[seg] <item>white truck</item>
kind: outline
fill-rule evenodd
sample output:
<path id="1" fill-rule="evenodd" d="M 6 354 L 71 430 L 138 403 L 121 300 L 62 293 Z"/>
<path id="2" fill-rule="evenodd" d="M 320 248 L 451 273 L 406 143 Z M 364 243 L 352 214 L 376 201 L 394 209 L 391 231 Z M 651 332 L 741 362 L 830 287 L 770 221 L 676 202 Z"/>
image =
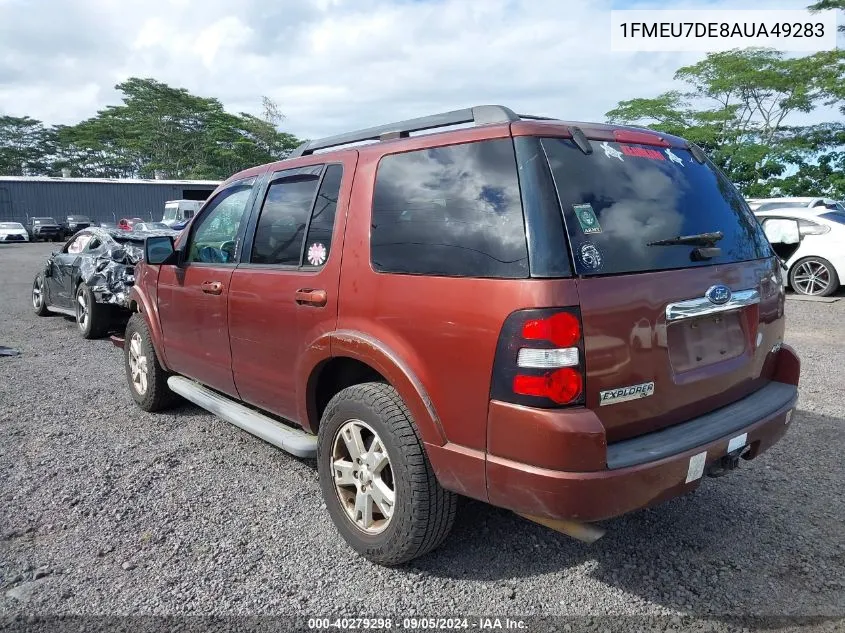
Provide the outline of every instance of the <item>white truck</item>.
<path id="1" fill-rule="evenodd" d="M 162 220 L 163 223 L 169 226 L 186 222 L 195 215 L 195 214 L 201 207 L 204 201 L 188 200 L 173 200 L 165 202 L 165 208 Z"/>

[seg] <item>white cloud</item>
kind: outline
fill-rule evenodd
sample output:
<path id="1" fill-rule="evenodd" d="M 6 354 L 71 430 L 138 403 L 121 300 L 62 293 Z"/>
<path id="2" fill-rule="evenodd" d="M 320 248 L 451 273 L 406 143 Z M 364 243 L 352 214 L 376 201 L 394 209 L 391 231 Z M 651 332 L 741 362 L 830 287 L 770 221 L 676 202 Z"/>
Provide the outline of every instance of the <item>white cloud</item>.
<path id="1" fill-rule="evenodd" d="M 74 123 L 119 100 L 112 86 L 130 76 L 152 77 L 201 95 L 218 97 L 230 111 L 259 112 L 261 95 L 273 97 L 287 116 L 286 129 L 302 137 L 315 137 L 403 118 L 482 103 L 502 103 L 518 111 L 597 121 L 621 99 L 654 95 L 675 86 L 671 76 L 680 65 L 696 61 L 700 55 L 610 53 L 609 4 L 583 0 L 246 0 L 239 4 L 221 0 L 158 0 L 115 2 L 107 0 L 41 0 L 37 17 L 23 0 L 1 0 L 0 9 L 0 112 L 35 117 L 51 123 Z M 806 0 L 772 0 L 766 8 L 804 8 Z M 747 8 L 729 0 L 707 3 L 708 7 Z M 677 8 L 696 6 L 686 1 L 671 4 Z"/>

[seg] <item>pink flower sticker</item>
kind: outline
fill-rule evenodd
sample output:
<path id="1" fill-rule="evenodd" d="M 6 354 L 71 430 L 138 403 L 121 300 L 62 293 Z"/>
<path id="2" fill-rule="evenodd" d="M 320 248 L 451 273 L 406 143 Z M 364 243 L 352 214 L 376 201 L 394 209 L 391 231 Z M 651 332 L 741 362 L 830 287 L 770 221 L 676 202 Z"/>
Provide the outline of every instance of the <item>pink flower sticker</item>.
<path id="1" fill-rule="evenodd" d="M 327 256 L 327 251 L 325 246 L 321 243 L 314 243 L 308 248 L 307 258 L 309 263 L 314 266 L 318 266 L 325 263 Z"/>

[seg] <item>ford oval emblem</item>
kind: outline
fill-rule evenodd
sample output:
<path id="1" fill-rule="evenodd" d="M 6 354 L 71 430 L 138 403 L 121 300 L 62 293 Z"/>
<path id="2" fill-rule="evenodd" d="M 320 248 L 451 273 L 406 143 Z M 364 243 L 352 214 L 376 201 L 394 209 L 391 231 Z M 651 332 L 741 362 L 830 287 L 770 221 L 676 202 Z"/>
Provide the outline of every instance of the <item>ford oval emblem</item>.
<path id="1" fill-rule="evenodd" d="M 710 302 L 716 305 L 722 305 L 728 303 L 732 297 L 732 291 L 726 285 L 714 285 L 706 291 L 705 296 Z"/>

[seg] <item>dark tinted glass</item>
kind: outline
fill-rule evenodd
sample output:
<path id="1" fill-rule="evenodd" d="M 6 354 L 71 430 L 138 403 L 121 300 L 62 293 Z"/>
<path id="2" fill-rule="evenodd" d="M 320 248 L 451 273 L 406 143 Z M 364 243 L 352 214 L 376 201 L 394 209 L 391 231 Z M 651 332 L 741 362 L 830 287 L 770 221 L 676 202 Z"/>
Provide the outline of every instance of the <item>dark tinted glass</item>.
<path id="1" fill-rule="evenodd" d="M 251 259 L 251 263 L 283 265 L 299 265 L 303 239 L 319 181 L 319 173 L 315 174 L 300 174 L 274 181 L 269 188 L 259 218 L 254 241 Z"/>
<path id="2" fill-rule="evenodd" d="M 311 222 L 308 228 L 308 236 L 306 242 L 306 250 L 303 265 L 321 267 L 326 261 L 330 252 L 337 204 L 343 170 L 342 165 L 329 165 L 326 170 L 311 218 Z"/>
<path id="3" fill-rule="evenodd" d="M 371 255 L 374 268 L 379 271 L 430 275 L 517 278 L 528 277 L 527 247 L 513 145 L 510 138 L 437 148 L 386 156 L 380 161 L 375 187 L 371 233 Z"/>
<path id="4" fill-rule="evenodd" d="M 762 229 L 734 187 L 710 165 L 697 163 L 688 151 L 684 150 L 592 141 L 593 154 L 585 154 L 568 139 L 544 139 L 543 144 L 547 152 L 558 192 L 577 270 L 581 275 L 628 273 L 730 263 L 768 257 L 771 253 Z M 721 250 L 721 255 L 701 261 L 692 261 L 694 246 L 686 245 L 649 246 L 650 242 L 697 234 L 721 231 L 725 236 L 716 244 Z"/>
<path id="5" fill-rule="evenodd" d="M 845 212 L 840 212 L 836 211 L 836 212 L 825 213 L 820 215 L 820 217 L 840 224 L 845 224 Z"/>

